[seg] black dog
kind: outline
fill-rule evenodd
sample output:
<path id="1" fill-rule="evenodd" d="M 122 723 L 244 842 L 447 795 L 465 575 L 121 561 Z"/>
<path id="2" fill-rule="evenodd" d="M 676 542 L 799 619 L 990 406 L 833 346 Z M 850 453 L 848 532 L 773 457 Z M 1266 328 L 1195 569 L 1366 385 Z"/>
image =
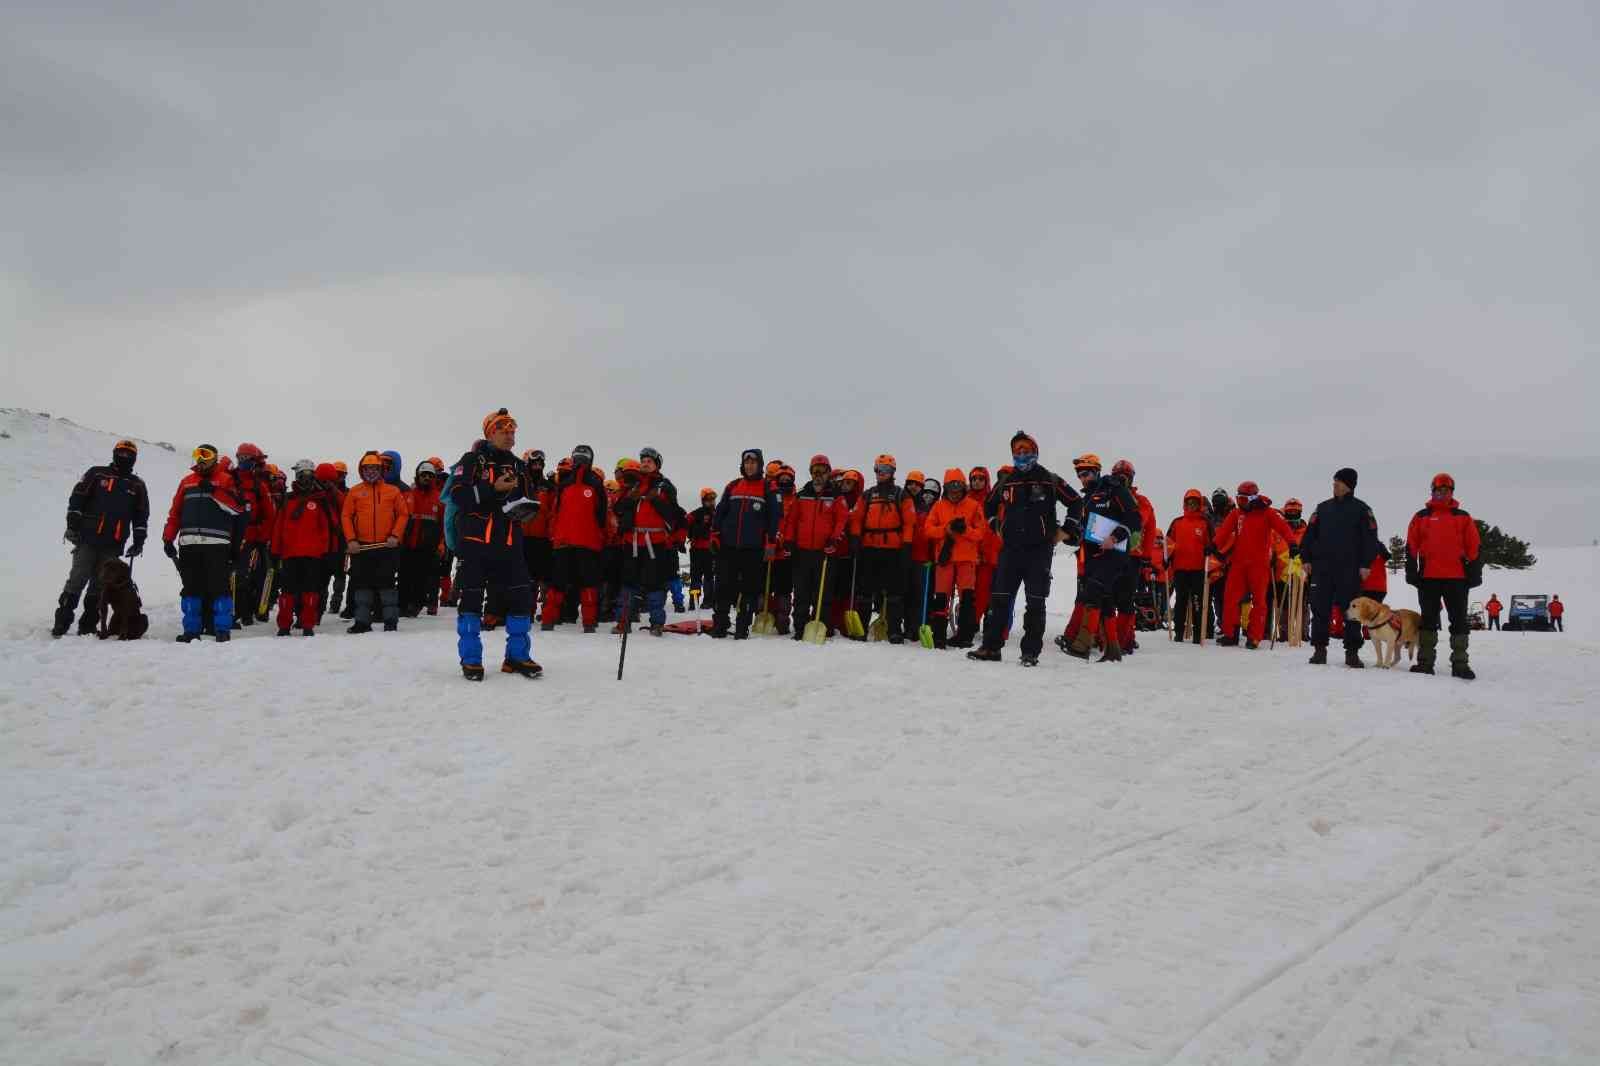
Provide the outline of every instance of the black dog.
<path id="1" fill-rule="evenodd" d="M 120 640 L 133 640 L 141 638 L 147 631 L 149 624 L 147 616 L 141 611 L 142 604 L 137 587 L 133 582 L 130 567 L 120 559 L 110 558 L 103 563 L 98 574 L 100 590 L 98 636 L 103 640 L 114 636 Z"/>

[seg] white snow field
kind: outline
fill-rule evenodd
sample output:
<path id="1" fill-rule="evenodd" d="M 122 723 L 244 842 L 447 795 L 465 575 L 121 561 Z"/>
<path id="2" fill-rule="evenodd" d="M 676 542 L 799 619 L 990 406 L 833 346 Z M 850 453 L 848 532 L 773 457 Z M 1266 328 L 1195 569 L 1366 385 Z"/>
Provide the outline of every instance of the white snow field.
<path id="1" fill-rule="evenodd" d="M 0 1055 L 4 1063 L 530 1064 L 585 1063 L 1483 1064 L 1600 1062 L 1600 648 L 1594 633 L 1595 549 L 1543 549 L 1535 572 L 1493 575 L 1480 593 L 1558 592 L 1573 605 L 1568 634 L 1478 634 L 1472 648 L 1480 681 L 1306 665 L 1308 651 L 1175 648 L 1153 635 L 1121 666 L 1080 664 L 1049 648 L 1039 669 L 982 664 L 916 647 L 635 637 L 621 684 L 612 636 L 535 635 L 546 678 L 459 679 L 449 616 L 403 624 L 401 634 L 277 639 L 258 626 L 230 645 L 176 646 L 176 581 L 157 548 L 138 565 L 153 638 L 128 645 L 46 633 L 68 556 L 58 537 L 69 485 L 115 438 L 17 411 L 2 414 L 0 501 L 9 525 L 0 636 Z M 140 465 L 163 512 L 183 459 L 148 447 Z M 1058 581 L 1050 629 L 1062 625 L 1069 582 Z"/>

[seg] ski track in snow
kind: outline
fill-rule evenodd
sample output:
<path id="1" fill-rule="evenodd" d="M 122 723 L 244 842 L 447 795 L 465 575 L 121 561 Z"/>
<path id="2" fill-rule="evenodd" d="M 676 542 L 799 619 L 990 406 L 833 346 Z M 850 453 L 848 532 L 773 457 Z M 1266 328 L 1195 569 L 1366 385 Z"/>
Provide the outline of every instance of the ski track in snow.
<path id="1" fill-rule="evenodd" d="M 1165 645 L 1156 633 L 1122 666 L 1087 666 L 1048 650 L 1039 670 L 974 663 L 921 648 L 636 638 L 620 685 L 613 637 L 534 634 L 545 679 L 458 680 L 450 617 L 405 622 L 401 634 L 276 640 L 257 626 L 230 645 L 175 646 L 175 584 L 159 556 L 139 564 L 154 639 L 133 645 L 42 636 L 64 567 L 57 498 L 111 438 L 6 416 L 13 441 L 40 465 L 0 466 L 0 494 L 38 534 L 7 561 L 19 589 L 0 631 L 0 1063 L 362 1063 L 743 1063 L 1476 1064 L 1600 1062 L 1600 770 L 1594 642 L 1578 636 L 1479 635 L 1472 646 L 1479 682 L 1305 666 L 1302 648 L 1252 653 Z M 1597 552 L 1541 552 L 1540 577 L 1490 582 L 1502 593 L 1558 587 L 1581 611 Z M 1061 557 L 1049 625 L 1058 632 L 1071 594 Z M 151 472 L 144 466 L 158 502 L 176 481 Z"/>

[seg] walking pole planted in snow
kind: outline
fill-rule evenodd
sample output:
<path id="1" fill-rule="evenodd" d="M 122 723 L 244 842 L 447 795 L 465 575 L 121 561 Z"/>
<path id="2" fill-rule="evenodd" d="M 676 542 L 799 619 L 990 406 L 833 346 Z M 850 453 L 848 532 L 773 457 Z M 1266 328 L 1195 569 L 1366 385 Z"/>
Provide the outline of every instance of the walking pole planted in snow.
<path id="1" fill-rule="evenodd" d="M 623 676 L 628 636 L 631 630 L 631 587 L 625 587 L 622 617 L 622 637 L 619 654 L 619 660 L 617 674 L 617 680 L 622 680 Z"/>
<path id="2" fill-rule="evenodd" d="M 1209 583 L 1210 557 L 1203 557 L 1202 576 L 1200 623 L 1197 633 L 1197 643 L 1203 646 L 1206 640 L 1209 616 L 1210 581 Z"/>

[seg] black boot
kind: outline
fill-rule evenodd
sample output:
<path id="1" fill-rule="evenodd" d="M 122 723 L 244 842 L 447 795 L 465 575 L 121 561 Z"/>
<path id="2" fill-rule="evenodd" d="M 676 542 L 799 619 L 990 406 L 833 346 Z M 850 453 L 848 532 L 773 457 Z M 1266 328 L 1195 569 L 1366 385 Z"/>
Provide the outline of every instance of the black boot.
<path id="1" fill-rule="evenodd" d="M 77 635 L 87 635 L 95 632 L 97 623 L 98 603 L 98 597 L 95 593 L 84 596 L 83 605 L 83 612 L 78 621 L 77 630 Z"/>
<path id="2" fill-rule="evenodd" d="M 1416 659 L 1409 672 L 1418 674 L 1433 675 L 1435 671 L 1438 637 L 1438 632 L 1434 630 L 1421 630 L 1418 634 L 1418 646 Z"/>
<path id="3" fill-rule="evenodd" d="M 1469 665 L 1468 649 L 1469 633 L 1452 633 L 1449 640 L 1451 651 L 1451 673 L 1453 677 L 1465 680 L 1474 680 L 1476 675 Z"/>
<path id="4" fill-rule="evenodd" d="M 1358 669 L 1364 668 L 1364 663 L 1361 658 L 1358 648 L 1346 646 L 1345 655 L 1345 666 Z"/>
<path id="5" fill-rule="evenodd" d="M 1319 644 L 1314 646 L 1314 652 L 1308 662 L 1314 665 L 1326 665 L 1328 661 L 1327 656 L 1327 648 L 1326 644 Z"/>
<path id="6" fill-rule="evenodd" d="M 58 600 L 58 607 L 55 614 L 51 632 L 51 637 L 58 638 L 66 634 L 72 625 L 76 610 L 77 598 L 66 593 L 62 593 Z"/>

